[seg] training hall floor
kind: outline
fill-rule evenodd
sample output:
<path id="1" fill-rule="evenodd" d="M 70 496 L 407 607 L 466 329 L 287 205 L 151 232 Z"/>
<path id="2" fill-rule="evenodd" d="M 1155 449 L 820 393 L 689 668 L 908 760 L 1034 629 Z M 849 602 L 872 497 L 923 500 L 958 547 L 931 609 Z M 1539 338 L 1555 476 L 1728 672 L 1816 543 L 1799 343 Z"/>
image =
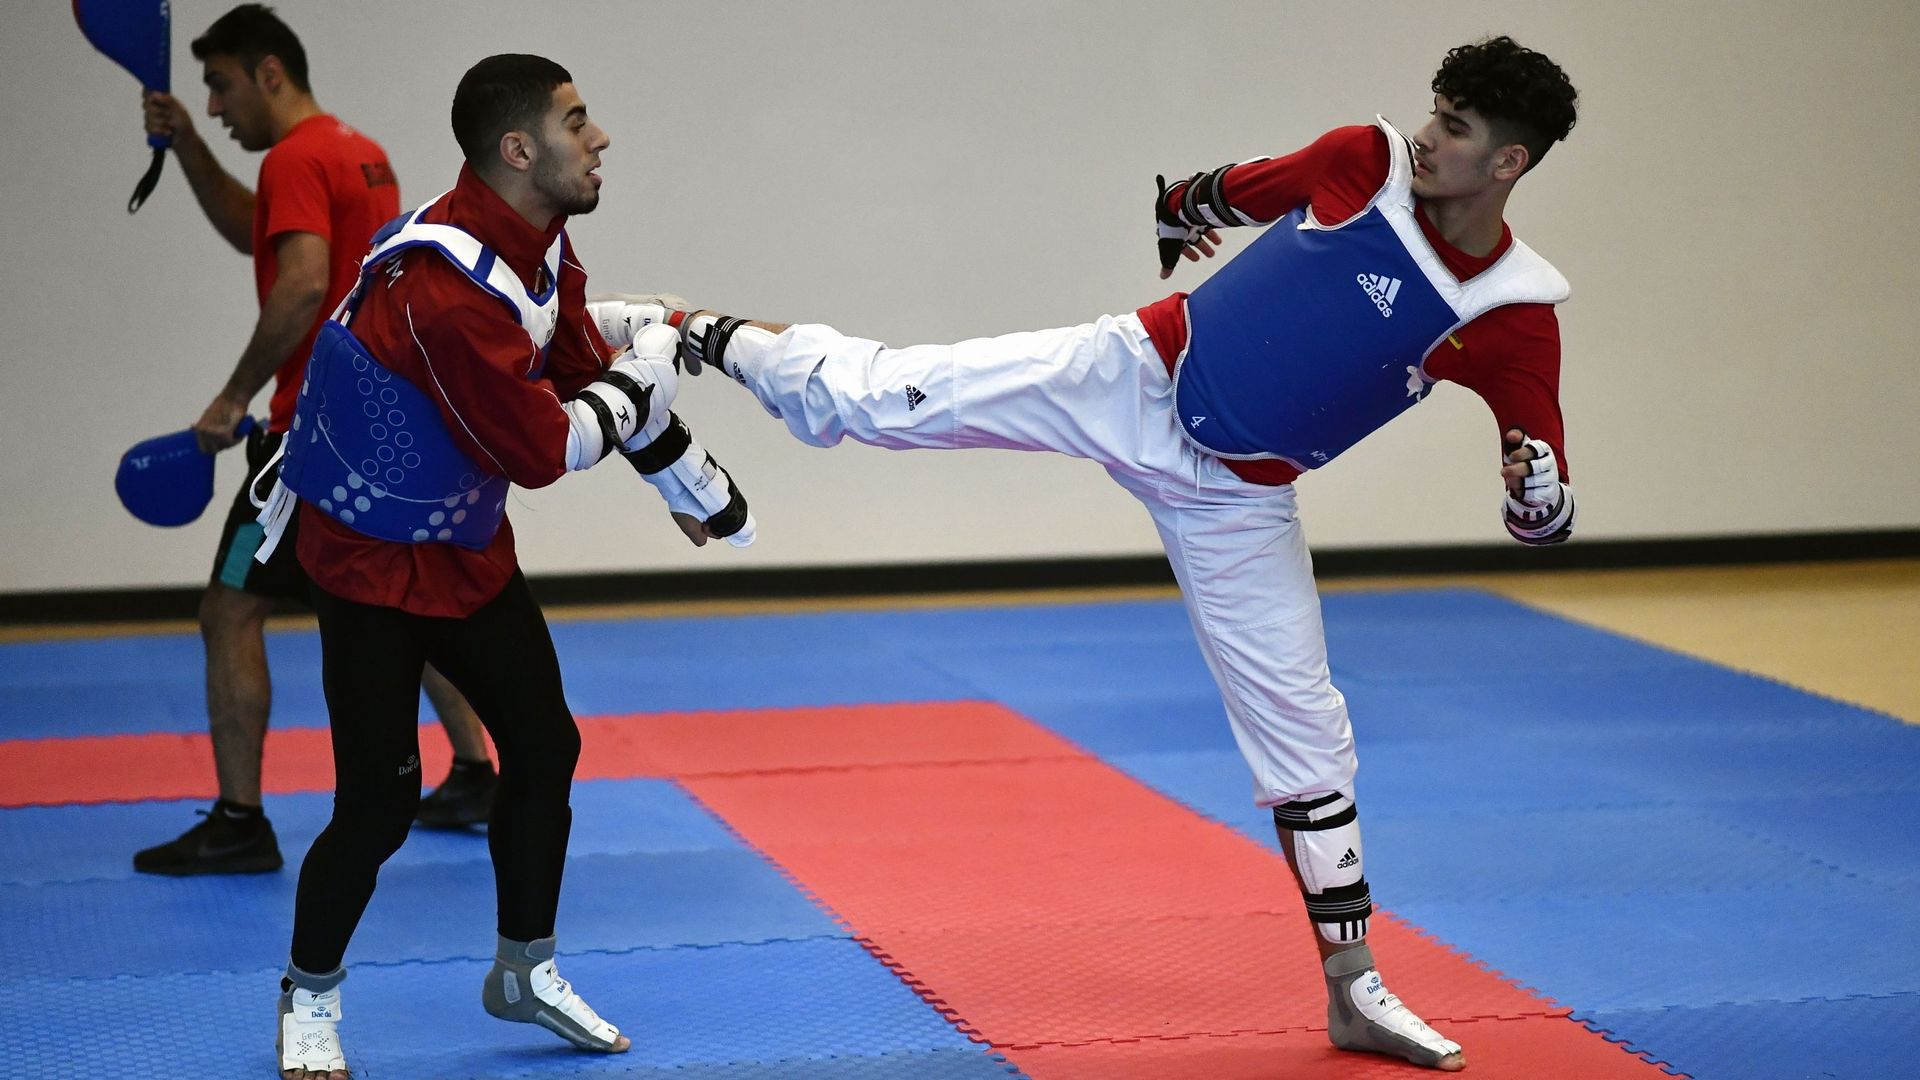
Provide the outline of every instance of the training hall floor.
<path id="1" fill-rule="evenodd" d="M 538 1029 L 488 1019 L 477 992 L 494 944 L 485 835 L 418 832 L 388 866 L 349 957 L 343 1034 L 357 1077 L 996 1078 L 1143 1080 L 1418 1076 L 1420 1069 L 1330 1050 L 1307 928 L 1266 817 L 1257 810 L 1178 600 L 1161 590 L 903 601 L 550 612 L 571 702 L 586 733 L 559 934 L 563 973 L 636 1043 L 623 1057 L 581 1056 Z M 1333 665 L 1354 713 L 1377 952 L 1390 989 L 1464 1045 L 1475 1078 L 1920 1077 L 1920 663 L 1920 562 L 1532 575 L 1330 587 L 1324 601 Z M 175 881 L 132 874 L 130 852 L 178 833 L 211 797 L 198 638 L 184 625 L 6 632 L 0 664 L 0 1066 L 7 1076 L 272 1077 L 274 1006 L 299 856 L 327 818 L 330 774 L 315 633 L 296 619 L 269 634 L 277 697 L 266 771 L 269 810 L 291 864 L 277 875 Z M 443 774 L 448 750 L 432 721 L 422 733 L 429 782 Z"/>

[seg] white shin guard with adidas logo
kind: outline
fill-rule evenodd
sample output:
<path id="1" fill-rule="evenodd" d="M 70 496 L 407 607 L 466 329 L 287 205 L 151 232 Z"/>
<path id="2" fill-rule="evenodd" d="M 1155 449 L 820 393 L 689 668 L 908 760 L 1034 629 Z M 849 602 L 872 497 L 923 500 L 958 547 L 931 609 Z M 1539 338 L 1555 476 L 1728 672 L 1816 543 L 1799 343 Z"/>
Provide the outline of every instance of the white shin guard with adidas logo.
<path id="1" fill-rule="evenodd" d="M 1279 804 L 1272 809 L 1281 842 L 1300 882 L 1308 914 L 1322 938 L 1331 943 L 1344 944 L 1364 940 L 1372 908 L 1370 892 L 1364 878 L 1364 856 L 1355 803 L 1350 794 L 1336 793 Z"/>

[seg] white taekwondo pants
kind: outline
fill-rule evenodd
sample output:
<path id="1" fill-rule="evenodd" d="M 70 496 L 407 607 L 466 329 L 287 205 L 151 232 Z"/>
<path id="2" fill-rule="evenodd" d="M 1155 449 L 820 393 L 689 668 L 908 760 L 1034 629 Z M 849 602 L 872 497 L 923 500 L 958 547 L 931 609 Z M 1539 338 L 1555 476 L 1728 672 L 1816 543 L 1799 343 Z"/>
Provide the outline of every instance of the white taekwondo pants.
<path id="1" fill-rule="evenodd" d="M 1174 411 L 1172 379 L 1136 315 L 1126 314 L 1075 327 L 896 349 L 815 324 L 794 325 L 777 337 L 747 387 L 805 443 L 830 447 L 845 437 L 886 448 L 996 448 L 1056 452 L 1095 461 L 1146 506 L 1159 531 L 1205 659 L 1218 686 L 1238 745 L 1253 774 L 1256 801 L 1263 807 L 1338 789 L 1351 794 L 1356 762 L 1345 700 L 1330 681 L 1320 607 L 1292 487 L 1245 482 L 1182 436 Z M 737 336 L 729 350 L 752 345 Z"/>

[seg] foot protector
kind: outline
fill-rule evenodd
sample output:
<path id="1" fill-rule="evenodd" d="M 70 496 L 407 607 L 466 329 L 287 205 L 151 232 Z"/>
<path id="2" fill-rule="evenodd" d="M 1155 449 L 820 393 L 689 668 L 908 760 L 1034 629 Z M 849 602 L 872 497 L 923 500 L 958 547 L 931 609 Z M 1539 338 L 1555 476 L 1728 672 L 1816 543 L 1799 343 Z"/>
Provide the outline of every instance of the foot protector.
<path id="1" fill-rule="evenodd" d="M 1440 1035 L 1384 988 L 1369 946 L 1363 945 L 1330 956 L 1324 964 L 1329 993 L 1329 1039 L 1339 1049 L 1377 1053 L 1400 1058 L 1417 1065 L 1449 1071 L 1464 1069 L 1464 1057 L 1460 1045 Z"/>
<path id="2" fill-rule="evenodd" d="M 632 1044 L 616 1027 L 603 1020 L 573 990 L 569 982 L 557 974 L 553 957 L 555 940 L 552 936 L 525 943 L 499 938 L 496 960 L 483 985 L 483 1005 L 489 1014 L 508 1021 L 539 1024 L 581 1049 L 600 1052 L 617 1053 L 626 1051 Z"/>
<path id="3" fill-rule="evenodd" d="M 337 1028 L 341 1016 L 340 992 L 337 985 L 320 993 L 296 987 L 280 994 L 279 1015 L 280 1027 L 276 1042 L 282 1072 L 303 1068 L 312 1076 L 325 1077 L 334 1072 L 344 1072 L 347 1067 Z"/>

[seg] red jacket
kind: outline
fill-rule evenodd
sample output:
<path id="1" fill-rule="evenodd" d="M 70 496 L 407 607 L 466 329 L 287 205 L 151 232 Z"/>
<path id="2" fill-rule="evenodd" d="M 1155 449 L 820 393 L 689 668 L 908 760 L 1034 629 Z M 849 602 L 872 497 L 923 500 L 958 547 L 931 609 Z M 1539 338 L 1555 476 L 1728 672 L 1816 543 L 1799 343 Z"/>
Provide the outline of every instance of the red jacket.
<path id="1" fill-rule="evenodd" d="M 569 421 L 561 403 L 598 377 L 611 353 L 584 308 L 586 275 L 568 243 L 563 252 L 558 288 L 559 322 L 544 360 L 510 309 L 433 249 L 419 249 L 396 256 L 375 273 L 350 329 L 381 363 L 433 398 L 454 441 L 477 463 L 525 488 L 544 487 L 564 474 Z M 429 616 L 466 617 L 499 594 L 518 566 L 510 522 L 505 521 L 488 547 L 478 551 L 443 543 L 402 544 L 367 537 L 303 502 L 297 547 L 300 561 L 318 587 L 345 599 Z M 543 230 L 532 226 L 464 165 L 456 187 L 422 215 L 422 222 L 457 225 L 491 248 L 533 292 L 545 289 L 543 257 L 566 222 L 557 217 Z"/>

